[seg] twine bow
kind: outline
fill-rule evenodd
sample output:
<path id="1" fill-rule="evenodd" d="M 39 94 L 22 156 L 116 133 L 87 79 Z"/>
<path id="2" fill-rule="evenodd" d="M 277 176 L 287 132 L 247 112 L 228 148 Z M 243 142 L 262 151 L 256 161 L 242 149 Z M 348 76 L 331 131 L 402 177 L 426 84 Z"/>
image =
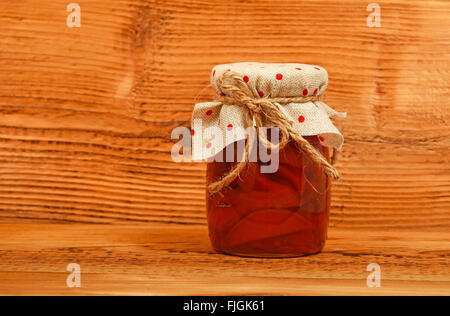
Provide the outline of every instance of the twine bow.
<path id="1" fill-rule="evenodd" d="M 247 126 L 255 126 L 259 132 L 259 127 L 263 127 L 263 118 L 270 124 L 279 128 L 281 138 L 278 144 L 276 145 L 269 141 L 262 133 L 258 133 L 259 140 L 270 150 L 282 150 L 287 144 L 291 140 L 295 141 L 301 150 L 309 155 L 312 160 L 323 168 L 325 173 L 335 179 L 339 179 L 339 174 L 336 168 L 331 165 L 319 152 L 292 127 L 291 123 L 281 111 L 277 104 L 302 103 L 319 100 L 319 96 L 313 96 L 285 98 L 255 98 L 239 73 L 227 71 L 222 74 L 216 81 L 218 87 L 224 94 L 217 97 L 217 101 L 226 104 L 231 104 L 241 106 L 244 110 L 246 122 Z M 233 182 L 247 165 L 255 139 L 254 133 L 247 133 L 246 140 L 246 145 L 243 158 L 229 173 L 219 180 L 209 185 L 208 189 L 211 194 L 219 192 Z"/>

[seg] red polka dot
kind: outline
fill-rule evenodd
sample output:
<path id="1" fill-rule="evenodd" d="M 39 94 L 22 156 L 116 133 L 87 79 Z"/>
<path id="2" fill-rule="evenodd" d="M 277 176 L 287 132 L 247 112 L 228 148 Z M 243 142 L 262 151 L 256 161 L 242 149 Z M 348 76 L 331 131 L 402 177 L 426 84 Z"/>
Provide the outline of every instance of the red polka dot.
<path id="1" fill-rule="evenodd" d="M 227 130 L 230 131 L 232 130 L 233 126 L 234 125 L 230 124 L 227 126 Z"/>
<path id="2" fill-rule="evenodd" d="M 320 68 L 316 67 L 314 67 L 314 69 L 318 70 L 322 70 Z"/>
<path id="3" fill-rule="evenodd" d="M 314 95 L 318 93 L 318 88 L 316 88 L 313 93 Z"/>
<path id="4" fill-rule="evenodd" d="M 216 70 L 213 71 L 213 76 L 215 76 L 216 72 Z"/>
<path id="5" fill-rule="evenodd" d="M 227 69 L 228 72 L 232 71 L 230 70 L 232 69 Z"/>
<path id="6" fill-rule="evenodd" d="M 243 78 L 244 82 L 248 83 L 249 81 L 249 77 L 248 76 L 244 76 Z"/>
<path id="7" fill-rule="evenodd" d="M 208 110 L 206 113 L 206 115 L 210 116 L 212 114 L 212 110 Z"/>
<path id="8" fill-rule="evenodd" d="M 302 70 L 302 68 L 296 68 L 296 70 Z"/>
<path id="9" fill-rule="evenodd" d="M 305 117 L 301 115 L 300 115 L 298 119 L 299 122 L 302 123 L 305 121 Z"/>
<path id="10" fill-rule="evenodd" d="M 303 90 L 303 95 L 306 96 L 309 94 L 308 90 L 306 89 Z"/>
<path id="11" fill-rule="evenodd" d="M 261 98 L 264 97 L 264 92 L 260 91 L 259 94 L 259 95 Z"/>
<path id="12" fill-rule="evenodd" d="M 192 129 L 191 134 L 194 135 L 195 135 L 195 131 L 196 130 Z"/>
<path id="13" fill-rule="evenodd" d="M 281 74 L 277 74 L 276 76 L 277 80 L 282 80 L 283 79 L 283 75 Z"/>
<path id="14" fill-rule="evenodd" d="M 210 143 L 211 142 L 207 143 L 206 148 L 208 148 L 208 149 L 213 145 Z"/>
<path id="15" fill-rule="evenodd" d="M 319 140 L 322 142 L 326 141 L 324 140 L 326 139 L 322 136 L 318 136 Z"/>

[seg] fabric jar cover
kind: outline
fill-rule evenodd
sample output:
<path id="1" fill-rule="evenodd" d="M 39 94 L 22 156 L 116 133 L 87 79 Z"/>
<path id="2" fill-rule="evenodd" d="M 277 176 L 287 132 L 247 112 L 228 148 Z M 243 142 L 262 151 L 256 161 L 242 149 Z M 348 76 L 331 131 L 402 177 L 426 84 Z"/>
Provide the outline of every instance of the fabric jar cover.
<path id="1" fill-rule="evenodd" d="M 255 98 L 295 97 L 320 95 L 326 90 L 328 83 L 328 73 L 324 68 L 312 65 L 289 63 L 247 63 L 216 65 L 211 72 L 211 83 L 218 96 L 222 94 L 216 82 L 220 75 L 227 71 L 232 71 L 240 74 Z M 192 116 L 192 156 L 193 160 L 201 160 L 210 158 L 221 152 L 225 147 L 232 143 L 246 138 L 245 130 L 246 128 L 244 111 L 240 106 L 218 102 L 206 102 L 195 105 Z M 329 118 L 335 116 L 346 117 L 346 113 L 337 112 L 321 101 L 311 101 L 302 103 L 277 104 L 283 113 L 291 122 L 293 127 L 303 136 L 309 136 L 318 135 L 320 142 L 325 146 L 341 149 L 344 139 L 342 135 Z M 265 126 L 270 127 L 269 123 Z"/>

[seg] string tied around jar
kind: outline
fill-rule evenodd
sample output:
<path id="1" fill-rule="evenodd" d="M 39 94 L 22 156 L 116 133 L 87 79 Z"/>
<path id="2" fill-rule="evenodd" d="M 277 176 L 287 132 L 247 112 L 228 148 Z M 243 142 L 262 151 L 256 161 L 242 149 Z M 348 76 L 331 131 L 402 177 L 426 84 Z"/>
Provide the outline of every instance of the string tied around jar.
<path id="1" fill-rule="evenodd" d="M 231 104 L 239 106 L 243 108 L 245 115 L 245 119 L 247 126 L 254 126 L 258 131 L 258 139 L 267 149 L 281 151 L 292 139 L 304 153 L 308 154 L 312 161 L 322 167 L 325 173 L 330 176 L 335 180 L 339 179 L 339 173 L 335 167 L 331 164 L 297 131 L 292 127 L 291 123 L 282 112 L 279 105 L 291 103 L 302 103 L 319 101 L 319 96 L 286 97 L 278 97 L 274 98 L 266 97 L 255 98 L 249 88 L 240 74 L 232 71 L 225 71 L 216 81 L 218 89 L 222 90 L 222 95 L 216 96 L 216 100 L 224 104 Z M 250 155 L 255 141 L 255 133 L 247 133 L 246 138 L 246 144 L 242 159 L 236 165 L 231 171 L 219 180 L 213 183 L 208 186 L 208 191 L 212 194 L 219 192 L 234 181 L 248 164 Z M 276 145 L 267 139 L 260 131 L 260 127 L 264 127 L 264 122 L 268 123 L 279 128 L 280 134 L 280 140 Z"/>

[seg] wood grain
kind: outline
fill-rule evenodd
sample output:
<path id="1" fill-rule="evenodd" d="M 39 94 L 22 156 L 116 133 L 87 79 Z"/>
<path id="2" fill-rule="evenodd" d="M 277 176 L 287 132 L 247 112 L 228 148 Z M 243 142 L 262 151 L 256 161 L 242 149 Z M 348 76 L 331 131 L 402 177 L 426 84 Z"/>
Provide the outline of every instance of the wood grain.
<path id="1" fill-rule="evenodd" d="M 169 154 L 172 143 L 170 133 L 175 126 L 188 125 L 195 98 L 208 99 L 209 92 L 203 90 L 208 81 L 210 67 L 219 63 L 240 61 L 283 62 L 295 61 L 323 65 L 331 75 L 326 101 L 339 110 L 349 112 L 348 119 L 335 122 L 345 135 L 346 145 L 335 161 L 343 179 L 335 184 L 332 208 L 332 225 L 339 227 L 397 228 L 450 227 L 450 126 L 449 85 L 450 3 L 446 1 L 378 1 L 382 9 L 382 28 L 369 28 L 366 24 L 366 2 L 353 0 L 339 1 L 203 1 L 199 0 L 167 1 L 124 0 L 113 4 L 94 0 L 78 1 L 82 10 L 82 28 L 66 27 L 66 0 L 26 1 L 0 3 L 0 198 L 1 220 L 37 220 L 98 223 L 151 222 L 204 223 L 204 164 L 173 163 Z"/>
<path id="2" fill-rule="evenodd" d="M 381 1 L 382 28 L 369 28 L 366 24 L 368 0 L 313 0 L 309 1 L 129 0 L 114 1 L 80 0 L 82 28 L 67 28 L 67 0 L 1 1 L 0 7 L 0 294 L 418 294 L 449 294 L 450 279 L 448 270 L 450 213 L 450 19 L 449 0 Z M 172 128 L 188 126 L 194 102 L 210 100 L 209 71 L 216 64 L 240 61 L 312 63 L 327 68 L 330 79 L 325 101 L 339 111 L 348 111 L 348 119 L 335 121 L 347 140 L 342 151 L 334 158 L 343 178 L 333 186 L 330 241 L 323 255 L 277 261 L 226 257 L 213 253 L 206 238 L 205 199 L 205 164 L 172 162 L 170 155 Z M 85 286 L 79 290 L 65 288 L 66 265 L 73 261 L 82 264 Z M 383 268 L 383 288 L 371 290 L 365 286 L 366 266 L 375 261 Z"/>
<path id="3" fill-rule="evenodd" d="M 330 238 L 323 253 L 310 257 L 287 259 L 254 259 L 220 255 L 213 251 L 208 241 L 206 228 L 177 224 L 100 225 L 78 224 L 0 224 L 0 295 L 86 295 L 119 295 L 124 294 L 147 295 L 356 295 L 450 295 L 450 270 L 448 266 L 450 235 L 449 231 L 421 230 L 412 235 L 408 232 L 373 230 L 355 233 L 352 229 L 333 228 L 330 232 Z M 81 266 L 81 288 L 74 289 L 66 287 L 67 267 L 72 262 Z M 370 273 L 365 270 L 370 263 L 379 263 L 381 270 L 381 288 L 368 288 L 366 280 Z"/>

